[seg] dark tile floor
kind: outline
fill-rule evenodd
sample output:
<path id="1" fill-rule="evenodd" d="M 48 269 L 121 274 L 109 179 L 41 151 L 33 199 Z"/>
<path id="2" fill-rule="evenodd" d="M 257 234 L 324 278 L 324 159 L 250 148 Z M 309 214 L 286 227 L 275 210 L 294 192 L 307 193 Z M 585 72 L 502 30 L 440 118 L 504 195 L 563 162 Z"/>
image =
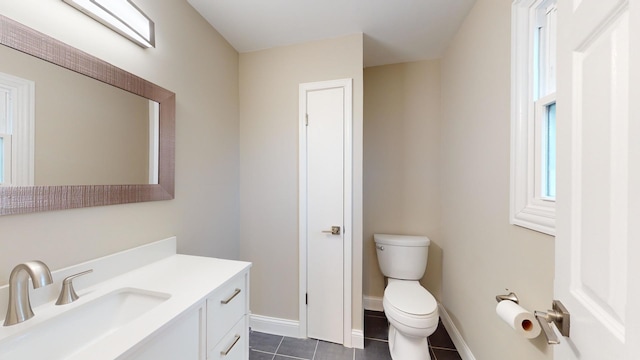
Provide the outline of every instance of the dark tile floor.
<path id="1" fill-rule="evenodd" d="M 367 311 L 365 313 L 365 343 L 364 349 L 349 349 L 340 345 L 312 339 L 301 339 L 286 337 L 251 331 L 250 336 L 250 360 L 391 360 L 388 347 L 388 324 L 383 312 Z M 431 352 L 432 360 L 462 360 L 441 322 L 435 333 L 428 338 Z"/>

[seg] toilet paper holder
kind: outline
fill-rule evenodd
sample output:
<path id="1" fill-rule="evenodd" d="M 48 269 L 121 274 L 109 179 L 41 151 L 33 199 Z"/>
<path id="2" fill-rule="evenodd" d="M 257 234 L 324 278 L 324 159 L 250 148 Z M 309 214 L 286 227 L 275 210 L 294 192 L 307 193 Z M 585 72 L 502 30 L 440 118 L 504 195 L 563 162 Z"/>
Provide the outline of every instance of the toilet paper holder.
<path id="1" fill-rule="evenodd" d="M 555 345 L 561 343 L 551 326 L 552 322 L 557 327 L 561 335 L 569 338 L 570 332 L 570 314 L 567 309 L 560 300 L 553 300 L 551 309 L 546 312 L 534 310 L 534 316 L 540 325 L 549 345 Z M 519 300 L 516 294 L 512 291 L 505 295 L 496 295 L 496 301 L 499 302 L 506 300 L 512 301 L 519 305 Z"/>
<path id="2" fill-rule="evenodd" d="M 507 300 L 515 302 L 517 304 L 519 304 L 519 300 L 517 296 L 514 292 L 510 292 L 509 294 L 503 295 L 497 295 L 496 297 L 496 301 L 499 302 L 504 301 L 502 300 Z M 508 289 L 504 289 L 507 290 L 508 292 Z"/>

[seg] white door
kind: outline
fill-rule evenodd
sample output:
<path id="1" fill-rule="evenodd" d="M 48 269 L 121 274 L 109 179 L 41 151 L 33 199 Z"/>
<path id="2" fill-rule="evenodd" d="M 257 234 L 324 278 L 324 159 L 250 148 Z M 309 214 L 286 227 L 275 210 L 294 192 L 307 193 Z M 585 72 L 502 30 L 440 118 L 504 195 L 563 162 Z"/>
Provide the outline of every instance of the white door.
<path id="1" fill-rule="evenodd" d="M 345 295 L 350 289 L 345 290 L 345 234 L 345 225 L 350 232 L 350 226 L 345 211 L 346 155 L 345 124 L 350 124 L 347 118 L 347 89 L 342 82 L 323 82 L 301 85 L 301 108 L 304 112 L 301 146 L 301 201 L 301 236 L 306 242 L 306 306 L 307 336 L 340 344 L 344 343 L 345 309 Z"/>
<path id="2" fill-rule="evenodd" d="M 559 0 L 558 5 L 558 131 L 558 178 L 555 297 L 564 303 L 571 315 L 570 338 L 561 338 L 561 344 L 554 348 L 555 360 L 584 359 L 640 359 L 640 279 L 640 221 L 640 2 L 635 0 Z"/>

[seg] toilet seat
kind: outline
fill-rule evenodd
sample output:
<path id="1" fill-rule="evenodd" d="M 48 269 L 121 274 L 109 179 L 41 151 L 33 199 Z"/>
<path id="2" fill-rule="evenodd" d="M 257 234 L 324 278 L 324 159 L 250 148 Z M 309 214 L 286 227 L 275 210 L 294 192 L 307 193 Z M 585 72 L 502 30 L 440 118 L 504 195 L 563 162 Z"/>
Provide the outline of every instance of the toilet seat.
<path id="1" fill-rule="evenodd" d="M 384 295 L 387 299 L 390 305 L 391 305 L 403 312 L 414 315 L 428 315 L 434 312 L 437 308 L 437 303 L 434 297 L 417 281 L 391 280 L 391 278 L 385 290 Z"/>
<path id="2" fill-rule="evenodd" d="M 416 281 L 390 281 L 384 293 L 383 302 L 384 311 L 389 319 L 414 329 L 425 329 L 430 328 L 437 324 L 438 318 L 437 303 L 434 297 Z"/>

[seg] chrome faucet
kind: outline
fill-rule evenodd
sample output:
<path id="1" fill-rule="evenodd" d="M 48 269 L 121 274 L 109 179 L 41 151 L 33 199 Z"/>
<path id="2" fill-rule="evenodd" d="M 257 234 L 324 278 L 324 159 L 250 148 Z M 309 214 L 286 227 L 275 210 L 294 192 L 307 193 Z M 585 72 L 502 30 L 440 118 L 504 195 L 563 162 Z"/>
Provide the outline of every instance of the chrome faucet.
<path id="1" fill-rule="evenodd" d="M 4 326 L 8 326 L 20 323 L 29 319 L 34 316 L 29 299 L 29 284 L 28 280 L 31 276 L 34 288 L 38 288 L 52 284 L 53 280 L 49 268 L 42 261 L 29 261 L 15 266 L 10 275 L 9 300 Z"/>

